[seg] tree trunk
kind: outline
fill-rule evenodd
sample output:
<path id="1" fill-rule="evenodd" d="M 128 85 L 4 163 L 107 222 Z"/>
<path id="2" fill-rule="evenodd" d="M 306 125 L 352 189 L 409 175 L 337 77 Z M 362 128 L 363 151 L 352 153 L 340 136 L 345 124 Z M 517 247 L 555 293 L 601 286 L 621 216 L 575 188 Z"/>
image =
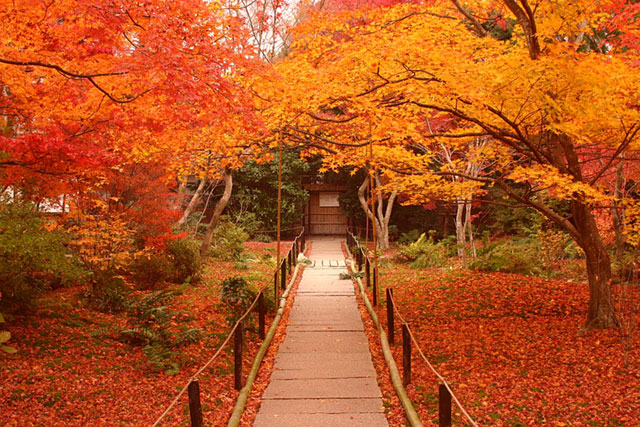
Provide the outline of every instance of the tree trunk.
<path id="1" fill-rule="evenodd" d="M 202 179 L 199 184 L 190 201 L 185 209 L 181 218 L 177 223 L 180 226 L 184 225 L 189 216 L 194 210 L 201 198 L 203 192 L 206 186 L 207 181 L 206 179 Z"/>
<path id="2" fill-rule="evenodd" d="M 585 252 L 587 273 L 590 295 L 586 324 L 586 329 L 597 329 L 615 327 L 617 323 L 611 290 L 611 263 L 608 253 L 599 233 L 593 214 L 588 206 L 578 201 L 572 201 L 571 206 L 576 229 L 579 235 L 578 243 Z"/>
<path id="3" fill-rule="evenodd" d="M 472 257 L 475 258 L 477 257 L 477 253 L 475 244 L 473 236 L 472 224 L 471 219 L 472 203 L 470 199 L 466 199 L 465 202 L 466 211 L 465 212 L 466 215 L 465 220 L 465 225 L 467 229 L 468 233 L 468 240 L 470 244 L 472 251 Z"/>
<path id="4" fill-rule="evenodd" d="M 575 234 L 576 240 L 585 253 L 586 259 L 586 266 L 590 295 L 585 329 L 603 329 L 617 326 L 617 320 L 611 292 L 611 281 L 612 273 L 610 257 L 603 242 L 590 206 L 578 200 L 572 200 L 571 205 L 571 211 L 575 228 Z M 551 146 L 556 151 L 552 153 L 552 157 L 560 171 L 564 166 L 571 176 L 577 181 L 583 181 L 580 159 L 573 144 L 567 135 L 552 135 Z"/>
<path id="5" fill-rule="evenodd" d="M 233 185 L 232 174 L 231 169 L 225 168 L 223 175 L 223 180 L 225 185 L 223 194 L 216 204 L 213 214 L 206 229 L 200 251 L 201 257 L 205 257 L 209 251 L 214 231 L 221 216 L 230 199 Z"/>
<path id="6" fill-rule="evenodd" d="M 366 195 L 368 189 L 371 181 L 368 175 L 358 191 L 358 195 L 360 203 L 367 216 L 374 226 L 376 231 L 377 245 L 379 249 L 385 250 L 389 248 L 389 223 L 393 207 L 397 193 L 392 193 L 389 197 L 385 208 L 383 197 L 378 197 L 378 202 L 376 208 L 376 215 L 371 210 Z M 375 172 L 375 183 L 378 188 L 381 184 L 378 172 Z"/>
<path id="7" fill-rule="evenodd" d="M 456 234 L 457 252 L 458 256 L 464 259 L 466 254 L 465 246 L 466 242 L 466 234 L 465 236 L 466 223 L 463 219 L 466 203 L 461 197 L 456 197 L 456 211 L 455 224 Z"/>

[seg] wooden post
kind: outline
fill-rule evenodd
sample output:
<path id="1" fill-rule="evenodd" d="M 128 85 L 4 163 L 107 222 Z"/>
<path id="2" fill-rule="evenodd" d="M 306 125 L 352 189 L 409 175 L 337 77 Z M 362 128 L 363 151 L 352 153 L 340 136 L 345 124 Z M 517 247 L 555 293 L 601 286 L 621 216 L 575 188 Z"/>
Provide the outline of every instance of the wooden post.
<path id="1" fill-rule="evenodd" d="M 369 257 L 366 257 L 365 260 L 365 272 L 366 286 L 368 289 L 371 285 L 371 280 L 370 276 L 371 270 L 371 266 L 370 262 Z"/>
<path id="2" fill-rule="evenodd" d="M 260 339 L 264 340 L 265 336 L 265 318 L 266 310 L 264 298 L 264 293 L 261 291 L 258 296 L 258 330 Z"/>
<path id="3" fill-rule="evenodd" d="M 390 345 L 395 345 L 394 322 L 394 308 L 392 296 L 393 292 L 393 288 L 386 288 L 386 294 L 387 316 L 387 328 Z"/>
<path id="4" fill-rule="evenodd" d="M 294 241 L 292 249 L 293 251 L 293 264 L 294 266 L 297 265 L 297 262 L 299 250 L 299 241 L 297 236 L 296 239 Z"/>
<path id="5" fill-rule="evenodd" d="M 243 386 L 242 365 L 243 336 L 243 322 L 239 322 L 236 330 L 234 336 L 234 385 L 236 390 L 241 390 Z"/>
<path id="6" fill-rule="evenodd" d="M 199 383 L 197 377 L 189 383 L 188 390 L 189 409 L 190 415 L 191 427 L 201 427 L 204 425 L 203 420 L 201 404 L 200 400 L 200 396 Z"/>
<path id="7" fill-rule="evenodd" d="M 452 400 L 450 392 L 444 384 L 440 382 L 439 387 L 439 427 L 451 427 L 452 423 L 451 406 Z"/>
<path id="8" fill-rule="evenodd" d="M 378 303 L 378 294 L 377 283 L 374 282 L 372 293 L 373 297 L 373 306 L 376 307 L 377 307 Z"/>
<path id="9" fill-rule="evenodd" d="M 411 340 L 407 324 L 402 324 L 403 348 L 403 385 L 406 386 L 411 383 Z"/>
<path id="10" fill-rule="evenodd" d="M 277 302 L 278 298 L 278 294 L 279 276 L 278 274 L 279 272 L 277 268 L 274 274 L 274 303 L 276 306 L 276 308 L 278 304 Z"/>
<path id="11" fill-rule="evenodd" d="M 378 270 L 376 266 L 374 266 L 373 271 L 373 283 L 374 289 L 378 289 L 377 288 Z"/>
<path id="12" fill-rule="evenodd" d="M 290 273 L 294 272 L 293 271 L 293 267 L 295 266 L 295 243 L 292 243 L 290 250 L 290 258 L 291 262 L 290 263 Z"/>
<path id="13" fill-rule="evenodd" d="M 281 263 L 281 272 L 280 276 L 281 280 L 281 289 L 286 289 L 287 277 L 287 264 L 284 258 Z"/>

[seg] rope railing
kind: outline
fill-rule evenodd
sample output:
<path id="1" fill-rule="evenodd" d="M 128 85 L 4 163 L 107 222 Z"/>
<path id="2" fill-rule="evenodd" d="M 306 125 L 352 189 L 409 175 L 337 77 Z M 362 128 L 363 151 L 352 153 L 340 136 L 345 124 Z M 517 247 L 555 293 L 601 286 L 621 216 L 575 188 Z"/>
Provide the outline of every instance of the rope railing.
<path id="1" fill-rule="evenodd" d="M 389 296 L 393 306 L 394 311 L 397 315 L 403 325 L 406 325 L 411 340 L 415 345 L 420 355 L 430 369 L 442 383 L 446 388 L 462 413 L 473 426 L 477 427 L 477 423 L 473 419 L 468 413 L 459 400 L 444 377 L 435 369 L 423 352 L 408 322 L 404 318 L 398 309 L 392 293 L 390 293 Z"/>
<path id="2" fill-rule="evenodd" d="M 478 425 L 461 403 L 444 377 L 438 372 L 425 355 L 411 328 L 409 323 L 399 310 L 393 296 L 393 292 L 387 292 L 388 304 L 392 304 L 393 313 L 395 313 L 403 326 L 403 332 L 406 331 L 410 340 L 416 347 L 421 357 L 430 369 L 440 381 L 442 385 L 456 404 L 456 405 L 467 420 L 472 426 L 477 427 Z M 360 272 L 364 264 L 367 273 L 365 278 L 369 287 L 370 280 L 369 275 L 370 261 L 368 255 L 356 237 L 351 231 L 347 230 L 347 247 L 350 253 L 355 246 L 357 253 L 355 253 L 357 267 Z M 377 272 L 374 272 L 374 287 L 373 291 L 374 307 L 376 306 L 377 294 Z M 389 332 L 390 337 L 393 337 L 393 332 Z M 392 317 L 388 321 L 393 322 Z"/>
<path id="3" fill-rule="evenodd" d="M 261 300 L 263 293 L 269 284 L 262 284 L 251 304 L 238 320 L 234 324 L 226 338 L 208 361 L 197 370 L 194 374 L 190 376 L 186 383 L 163 412 L 151 426 L 156 427 L 166 417 L 175 406 L 183 395 L 190 389 L 190 385 L 198 380 L 198 376 L 208 368 L 217 358 L 230 341 L 237 331 L 242 329 L 242 322 L 249 316 L 256 306 Z M 277 265 L 276 270 L 276 275 L 284 270 L 286 278 L 286 266 L 289 265 L 289 273 L 293 273 L 292 267 L 295 263 L 293 253 L 297 257 L 298 253 L 304 252 L 305 244 L 304 226 L 302 230 L 294 240 L 286 254 Z M 274 301 L 278 298 L 277 287 L 274 291 Z M 199 395 L 198 397 L 198 407 L 199 405 Z M 200 413 L 200 423 L 202 417 Z M 191 395 L 190 397 L 190 406 L 191 404 Z M 260 335 L 264 335 L 262 331 Z M 192 418 L 192 426 L 194 424 Z"/>
<path id="4" fill-rule="evenodd" d="M 277 229 L 273 229 L 275 230 L 255 230 L 250 233 L 259 234 L 273 234 L 277 233 Z M 304 226 L 297 226 L 295 227 L 287 228 L 283 228 L 280 230 L 281 232 L 290 231 L 295 231 L 304 229 Z"/>

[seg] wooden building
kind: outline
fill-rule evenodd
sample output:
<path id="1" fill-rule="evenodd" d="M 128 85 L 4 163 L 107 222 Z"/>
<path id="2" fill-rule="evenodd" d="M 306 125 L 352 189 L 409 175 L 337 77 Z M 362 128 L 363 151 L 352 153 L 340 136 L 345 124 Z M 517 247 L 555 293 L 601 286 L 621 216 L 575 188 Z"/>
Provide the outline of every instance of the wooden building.
<path id="1" fill-rule="evenodd" d="M 341 235 L 345 234 L 347 226 L 347 218 L 339 204 L 338 199 L 339 195 L 346 190 L 346 186 L 333 184 L 306 184 L 303 188 L 309 192 L 310 197 L 306 207 L 304 219 L 305 227 L 311 235 Z"/>

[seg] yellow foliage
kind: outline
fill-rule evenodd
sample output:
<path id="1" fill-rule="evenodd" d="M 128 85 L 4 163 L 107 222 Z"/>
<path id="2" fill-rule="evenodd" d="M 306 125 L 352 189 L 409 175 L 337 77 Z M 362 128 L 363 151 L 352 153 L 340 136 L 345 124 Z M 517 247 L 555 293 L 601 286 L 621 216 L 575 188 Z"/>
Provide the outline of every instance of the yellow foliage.
<path id="1" fill-rule="evenodd" d="M 103 271 L 117 271 L 130 263 L 141 251 L 136 249 L 134 244 L 135 228 L 121 217 L 116 215 L 109 216 L 85 216 L 78 225 L 72 227 L 70 231 L 74 234 L 75 238 L 72 244 L 84 264 L 93 272 Z"/>

